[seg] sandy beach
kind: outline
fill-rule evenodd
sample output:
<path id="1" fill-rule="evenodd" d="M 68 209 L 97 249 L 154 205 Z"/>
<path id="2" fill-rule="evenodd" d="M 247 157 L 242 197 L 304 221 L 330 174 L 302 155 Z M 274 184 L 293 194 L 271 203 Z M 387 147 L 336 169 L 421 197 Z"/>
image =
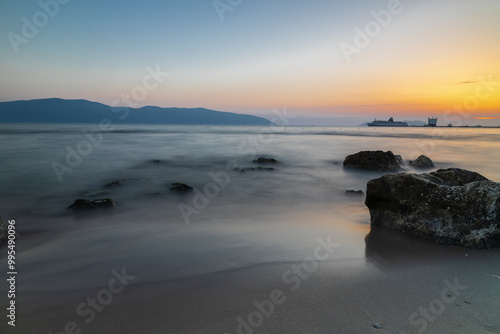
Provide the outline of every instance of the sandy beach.
<path id="1" fill-rule="evenodd" d="M 78 304 L 97 294 L 100 289 L 91 289 L 58 293 L 24 293 L 16 333 L 62 333 L 68 322 L 75 321 L 83 333 L 346 333 L 500 333 L 500 279 L 498 275 L 500 250 L 471 250 L 458 247 L 436 245 L 383 229 L 367 236 L 366 253 L 369 264 L 360 266 L 356 261 L 340 261 L 334 252 L 329 260 L 319 263 L 316 270 L 309 273 L 302 271 L 299 286 L 297 274 L 293 283 L 285 283 L 281 276 L 304 262 L 272 263 L 231 271 L 213 273 L 185 279 L 132 284 L 114 297 L 113 302 L 101 312 L 96 312 L 95 319 L 86 324 L 87 316 L 81 317 L 75 312 Z M 273 291 L 281 291 L 277 303 L 269 307 Z M 378 323 L 382 325 L 381 329 L 373 328 Z M 261 306 L 260 311 L 253 302 Z"/>

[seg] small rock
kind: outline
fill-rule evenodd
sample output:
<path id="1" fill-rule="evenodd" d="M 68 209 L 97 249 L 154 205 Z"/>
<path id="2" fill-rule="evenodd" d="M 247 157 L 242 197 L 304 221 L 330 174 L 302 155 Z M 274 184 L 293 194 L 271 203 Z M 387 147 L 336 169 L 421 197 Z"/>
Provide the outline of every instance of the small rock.
<path id="1" fill-rule="evenodd" d="M 395 155 L 396 160 L 398 161 L 401 166 L 404 162 L 404 161 L 401 155 Z"/>
<path id="2" fill-rule="evenodd" d="M 427 168 L 431 168 L 435 167 L 435 166 L 432 160 L 428 157 L 424 155 L 420 155 L 416 160 L 412 161 L 410 161 L 410 165 L 416 168 L 424 169 Z"/>
<path id="3" fill-rule="evenodd" d="M 236 168 L 233 170 L 237 172 L 244 173 L 246 171 L 254 171 L 258 170 L 263 171 L 274 171 L 274 168 L 270 167 L 271 168 L 267 168 L 259 166 L 260 167 L 254 168 L 255 167 L 240 168 Z"/>
<path id="4" fill-rule="evenodd" d="M 186 192 L 194 190 L 192 189 L 194 188 L 190 186 L 181 182 L 176 182 L 178 183 L 173 183 L 170 185 L 170 189 L 171 191 L 180 192 Z"/>
<path id="5" fill-rule="evenodd" d="M 267 157 L 260 157 L 252 162 L 257 163 L 270 163 L 275 164 L 279 162 L 276 159 Z"/>
<path id="6" fill-rule="evenodd" d="M 145 195 L 147 196 L 160 196 L 164 194 L 161 192 L 152 192 L 154 193 L 149 193 Z"/>
<path id="7" fill-rule="evenodd" d="M 383 326 L 379 323 L 376 323 L 372 326 L 377 329 L 381 329 L 382 327 Z"/>
<path id="8" fill-rule="evenodd" d="M 364 192 L 361 190 L 346 190 L 346 194 L 351 195 L 364 195 Z"/>
<path id="9" fill-rule="evenodd" d="M 109 198 L 105 198 L 107 199 L 98 199 L 94 200 L 80 199 L 75 200 L 73 204 L 69 206 L 68 205 L 68 209 L 73 210 L 88 210 L 93 209 L 104 208 L 115 207 L 113 200 Z"/>
<path id="10" fill-rule="evenodd" d="M 118 187 L 116 186 L 121 186 L 123 185 L 123 181 L 120 179 L 109 183 L 104 186 L 104 187 L 109 188 Z"/>
<path id="11" fill-rule="evenodd" d="M 155 159 L 154 161 L 153 159 L 153 163 L 162 163 L 162 161 L 160 160 Z"/>

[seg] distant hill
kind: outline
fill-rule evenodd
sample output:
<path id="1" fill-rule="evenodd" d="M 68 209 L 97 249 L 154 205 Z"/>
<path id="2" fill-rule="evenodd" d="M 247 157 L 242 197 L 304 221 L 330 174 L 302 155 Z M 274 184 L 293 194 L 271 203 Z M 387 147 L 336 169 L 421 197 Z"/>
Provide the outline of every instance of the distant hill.
<path id="1" fill-rule="evenodd" d="M 410 127 L 413 126 L 423 126 L 429 124 L 426 122 L 422 122 L 424 121 L 415 120 L 417 121 L 405 121 Z M 360 127 L 364 126 L 368 126 L 367 124 L 370 122 L 366 122 L 359 125 Z"/>
<path id="2" fill-rule="evenodd" d="M 122 124 L 175 124 L 198 125 L 266 125 L 273 124 L 267 119 L 251 115 L 223 112 L 201 108 L 164 108 L 149 106 L 138 108 L 111 107 L 100 103 L 83 100 L 69 100 L 53 98 L 49 99 L 42 99 L 22 101 L 0 102 L 0 122 L 41 123 L 99 123 L 102 119 L 107 118 L 114 122 Z"/>

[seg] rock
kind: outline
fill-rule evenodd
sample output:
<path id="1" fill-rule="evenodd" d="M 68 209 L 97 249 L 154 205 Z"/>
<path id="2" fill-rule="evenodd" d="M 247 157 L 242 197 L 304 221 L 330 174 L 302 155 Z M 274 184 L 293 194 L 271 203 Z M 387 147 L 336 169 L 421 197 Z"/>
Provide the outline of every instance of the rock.
<path id="1" fill-rule="evenodd" d="M 192 189 L 194 188 L 190 186 L 181 182 L 176 182 L 178 183 L 173 183 L 170 185 L 170 189 L 171 191 L 180 192 L 186 192 L 194 190 Z"/>
<path id="2" fill-rule="evenodd" d="M 164 194 L 161 192 L 155 192 L 151 193 L 148 193 L 144 196 L 161 196 Z"/>
<path id="3" fill-rule="evenodd" d="M 417 159 L 409 162 L 412 167 L 423 169 L 436 167 L 435 166 L 433 162 L 430 158 L 424 155 L 420 155 Z"/>
<path id="4" fill-rule="evenodd" d="M 395 155 L 396 160 L 398 161 L 400 165 L 403 165 L 404 161 L 401 155 Z"/>
<path id="5" fill-rule="evenodd" d="M 383 327 L 380 323 L 376 323 L 372 326 L 377 329 L 381 329 Z"/>
<path id="6" fill-rule="evenodd" d="M 349 195 L 364 195 L 364 192 L 361 190 L 346 190 L 346 194 Z"/>
<path id="7" fill-rule="evenodd" d="M 109 188 L 118 187 L 116 186 L 121 186 L 123 185 L 123 181 L 120 179 L 109 183 L 104 186 L 104 187 Z"/>
<path id="8" fill-rule="evenodd" d="M 355 154 L 347 156 L 344 161 L 343 166 L 347 168 L 361 169 L 383 171 L 397 171 L 401 169 L 400 163 L 394 154 L 390 151 L 386 152 L 380 151 L 362 151 Z"/>
<path id="9" fill-rule="evenodd" d="M 260 166 L 256 168 L 252 167 L 242 168 L 235 168 L 234 171 L 242 173 L 246 171 L 274 171 L 275 169 L 271 167 L 270 168 L 260 167 Z"/>
<path id="10" fill-rule="evenodd" d="M 269 171 L 273 171 L 276 170 L 272 167 L 267 168 L 263 167 L 259 167 L 261 166 L 257 167 L 255 170 Z M 253 168 L 252 170 L 254 170 Z"/>
<path id="11" fill-rule="evenodd" d="M 259 157 L 259 158 L 254 160 L 253 162 L 256 163 L 268 163 L 275 164 L 279 162 L 276 159 L 267 157 Z"/>
<path id="12" fill-rule="evenodd" d="M 368 182 L 365 204 L 369 208 L 372 225 L 379 225 L 404 232 L 419 237 L 432 240 L 444 244 L 453 244 L 468 247 L 485 248 L 500 247 L 500 184 L 489 180 L 477 173 L 457 168 L 451 168 L 423 174 L 403 173 L 388 175 Z"/>
<path id="13" fill-rule="evenodd" d="M 69 208 L 67 209 L 80 211 L 81 210 L 89 210 L 93 209 L 106 208 L 115 207 L 113 200 L 109 198 L 104 198 L 106 199 L 98 199 L 94 200 L 80 199 L 75 200 L 73 204 L 67 207 Z"/>

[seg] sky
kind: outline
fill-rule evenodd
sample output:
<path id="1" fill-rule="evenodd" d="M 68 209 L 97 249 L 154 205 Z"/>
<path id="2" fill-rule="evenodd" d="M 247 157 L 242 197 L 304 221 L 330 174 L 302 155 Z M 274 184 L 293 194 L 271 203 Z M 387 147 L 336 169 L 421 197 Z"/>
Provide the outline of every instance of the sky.
<path id="1" fill-rule="evenodd" d="M 397 120 L 426 120 L 430 116 L 439 117 L 439 123 L 499 125 L 500 119 L 474 119 L 500 117 L 500 0 L 352 0 L 348 1 L 330 0 L 301 1 L 291 0 L 187 0 L 183 1 L 155 0 L 136 1 L 54 0 L 0 0 L 0 101 L 48 98 L 86 99 L 111 105 L 178 107 L 198 107 L 264 116 L 271 115 L 274 109 L 285 109 L 296 117 L 294 122 L 307 124 L 346 125 L 393 116 Z"/>

